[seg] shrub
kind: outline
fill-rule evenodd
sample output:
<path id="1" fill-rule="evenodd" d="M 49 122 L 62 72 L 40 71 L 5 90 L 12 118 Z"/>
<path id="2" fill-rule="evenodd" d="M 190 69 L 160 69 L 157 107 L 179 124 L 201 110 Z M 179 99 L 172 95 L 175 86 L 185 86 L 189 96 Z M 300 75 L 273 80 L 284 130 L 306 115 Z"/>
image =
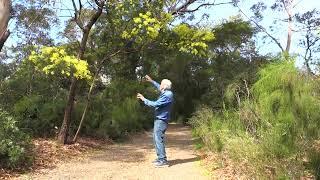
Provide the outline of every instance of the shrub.
<path id="1" fill-rule="evenodd" d="M 260 114 L 263 120 L 260 130 L 260 135 L 264 140 L 266 152 L 268 152 L 279 157 L 289 156 L 306 147 L 302 147 L 300 142 L 306 139 L 310 140 L 319 138 L 320 116 L 320 112 L 318 111 L 320 104 L 315 88 L 316 82 L 311 78 L 299 73 L 295 67 L 293 61 L 283 61 L 280 63 L 275 63 L 268 66 L 260 71 L 260 79 L 254 84 L 253 91 L 256 99 L 256 103 L 259 110 L 258 114 Z"/>
<path id="2" fill-rule="evenodd" d="M 30 162 L 30 157 L 28 157 L 27 151 L 30 147 L 30 139 L 28 135 L 24 133 L 17 127 L 15 119 L 12 117 L 7 113 L 1 110 L 0 111 L 0 167 L 12 167 L 10 168 L 16 167 L 20 165 L 25 164 Z"/>
<path id="3" fill-rule="evenodd" d="M 109 135 L 113 137 L 119 137 L 125 135 L 129 132 L 134 132 L 143 129 L 144 116 L 143 116 L 140 105 L 136 99 L 131 98 L 127 98 L 121 103 L 112 107 L 111 116 L 112 120 L 111 121 L 111 127 L 114 131 L 114 133 Z"/>
<path id="4" fill-rule="evenodd" d="M 14 105 L 14 113 L 18 121 L 18 126 L 28 131 L 34 136 L 50 136 L 54 135 L 56 126 L 59 127 L 62 123 L 65 101 L 61 99 L 57 99 L 49 101 L 47 101 L 40 96 L 25 96 L 19 101 Z"/>
<path id="5" fill-rule="evenodd" d="M 286 61 L 282 60 L 271 64 L 262 69 L 259 73 L 259 78 L 253 86 L 251 90 L 251 97 L 246 96 L 244 99 L 240 99 L 236 109 L 234 105 L 228 106 L 221 112 L 214 112 L 208 108 L 203 108 L 197 111 L 193 116 L 190 121 L 196 133 L 211 150 L 222 152 L 229 155 L 232 159 L 238 162 L 249 162 L 247 166 L 250 170 L 246 172 L 252 172 L 251 176 L 256 177 L 269 177 L 273 174 L 275 178 L 297 178 L 303 174 L 304 170 L 302 161 L 306 153 L 314 142 L 319 139 L 320 115 L 319 109 L 320 105 L 318 82 L 314 79 L 301 73 L 295 68 L 292 60 Z M 315 172 L 319 166 L 319 153 L 309 153 L 310 165 Z M 273 169 L 271 174 L 266 171 L 266 166 Z M 232 97 L 229 91 L 227 95 Z"/>
<path id="6" fill-rule="evenodd" d="M 139 102 L 136 98 L 136 93 L 139 92 L 143 93 L 149 96 L 153 92 L 147 90 L 140 84 L 135 81 L 117 80 L 119 81 L 113 81 L 103 92 L 96 95 L 93 98 L 90 106 L 90 110 L 88 111 L 87 120 L 84 122 L 83 131 L 86 135 L 95 136 L 103 138 L 110 137 L 114 139 L 126 136 L 129 132 L 133 132 L 152 127 L 153 121 L 151 110 L 143 107 L 142 102 Z"/>

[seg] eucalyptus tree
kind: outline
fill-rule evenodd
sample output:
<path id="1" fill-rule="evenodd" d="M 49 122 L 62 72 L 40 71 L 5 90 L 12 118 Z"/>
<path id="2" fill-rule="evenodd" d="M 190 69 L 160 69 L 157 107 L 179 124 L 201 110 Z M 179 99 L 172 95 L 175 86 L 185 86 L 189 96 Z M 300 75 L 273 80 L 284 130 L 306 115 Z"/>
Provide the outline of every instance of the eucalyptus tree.
<path id="1" fill-rule="evenodd" d="M 96 54 L 97 58 L 93 63 L 95 67 L 93 79 L 87 95 L 85 108 L 81 118 L 79 126 L 74 139 L 76 141 L 89 106 L 91 96 L 94 85 L 98 75 L 106 64 L 111 71 L 115 73 L 110 77 L 115 78 L 124 78 L 128 80 L 135 80 L 137 77 L 137 68 L 144 69 L 141 65 L 142 55 L 144 51 L 149 50 L 158 45 L 163 46 L 166 44 L 166 49 L 174 49 L 191 53 L 204 55 L 206 47 L 205 42 L 211 39 L 210 33 L 203 31 L 196 31 L 185 25 L 175 27 L 172 32 L 168 26 L 174 20 L 174 16 L 179 16 L 178 12 L 187 10 L 188 4 L 178 10 L 172 8 L 168 8 L 166 3 L 161 1 L 156 1 L 152 3 L 147 1 L 123 1 L 123 4 L 109 3 L 106 6 L 108 10 L 96 24 L 89 42 L 89 52 Z M 178 35 L 179 38 L 173 41 L 169 39 Z M 164 34 L 169 34 L 169 37 Z"/>
<path id="2" fill-rule="evenodd" d="M 10 34 L 10 32 L 11 31 L 7 30 L 8 23 L 11 15 L 10 16 L 11 6 L 11 1 L 9 0 L 1 0 L 0 3 L 0 51 L 1 51 L 3 46 L 5 42 L 8 38 Z"/>
<path id="3" fill-rule="evenodd" d="M 303 48 L 305 52 L 300 56 L 302 56 L 304 60 L 304 64 L 309 74 L 314 74 L 315 72 L 314 68 L 312 68 L 313 66 L 318 64 L 320 63 L 319 59 L 320 47 L 319 49 L 320 43 L 320 39 L 318 27 L 320 26 L 320 13 L 318 10 L 314 9 L 313 10 L 305 12 L 306 13 L 297 14 L 296 13 L 295 18 L 298 24 L 297 26 L 298 28 L 296 31 L 301 34 L 304 38 L 299 39 L 299 46 Z"/>

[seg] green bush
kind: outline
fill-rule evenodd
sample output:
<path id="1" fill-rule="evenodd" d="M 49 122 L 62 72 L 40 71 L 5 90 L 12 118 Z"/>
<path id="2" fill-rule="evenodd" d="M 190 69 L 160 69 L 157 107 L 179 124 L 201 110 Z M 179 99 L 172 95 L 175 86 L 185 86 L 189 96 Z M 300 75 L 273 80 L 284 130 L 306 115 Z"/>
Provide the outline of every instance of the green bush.
<path id="1" fill-rule="evenodd" d="M 11 168 L 19 166 L 30 162 L 31 159 L 28 156 L 27 152 L 30 147 L 30 139 L 28 135 L 24 133 L 17 127 L 15 119 L 13 117 L 9 116 L 9 114 L 1 110 L 0 111 L 0 167 L 11 167 Z"/>
<path id="2" fill-rule="evenodd" d="M 275 63 L 268 66 L 260 71 L 260 79 L 255 84 L 253 88 L 254 95 L 256 99 L 256 104 L 260 115 L 263 120 L 260 130 L 260 135 L 264 140 L 266 152 L 268 152 L 279 157 L 284 157 L 289 156 L 307 147 L 302 147 L 300 142 L 306 139 L 310 140 L 319 138 L 320 118 L 320 112 L 318 111 L 320 106 L 320 102 L 315 86 L 318 83 L 309 77 L 299 73 L 295 67 L 293 61 L 283 61 L 280 63 Z"/>
<path id="3" fill-rule="evenodd" d="M 320 146 L 319 142 L 317 143 L 315 143 L 315 147 L 311 147 L 307 153 L 309 161 L 309 164 L 308 162 L 307 166 L 309 170 L 310 168 L 311 172 L 312 170 L 315 176 L 315 179 L 320 179 L 320 155 L 319 144 Z"/>
<path id="4" fill-rule="evenodd" d="M 34 136 L 53 136 L 56 130 L 55 126 L 56 127 L 60 127 L 63 117 L 64 108 L 65 104 L 65 101 L 61 99 L 58 99 L 47 101 L 40 96 L 25 96 L 19 101 L 14 105 L 13 111 L 16 117 L 18 122 L 18 126 L 29 132 Z"/>
<path id="5" fill-rule="evenodd" d="M 248 167 L 253 177 L 270 177 L 266 170 L 266 166 L 274 168 L 274 177 L 298 178 L 303 174 L 304 170 L 302 161 L 314 141 L 319 139 L 320 117 L 319 106 L 320 108 L 319 90 L 317 87 L 319 82 L 311 77 L 302 74 L 295 68 L 293 60 L 281 60 L 264 67 L 259 73 L 259 78 L 250 91 L 250 98 L 246 96 L 238 101 L 238 107 L 228 106 L 221 112 L 214 112 L 208 108 L 203 108 L 196 112 L 190 121 L 196 133 L 211 150 L 228 154 L 231 158 L 238 162 L 249 162 Z M 319 156 L 315 153 L 310 154 L 309 157 L 313 169 L 319 168 Z M 226 94 L 231 97 L 230 92 Z"/>
<path id="6" fill-rule="evenodd" d="M 125 135 L 129 132 L 133 132 L 144 129 L 143 128 L 143 124 L 146 123 L 146 120 L 141 107 L 139 103 L 136 98 L 127 98 L 121 103 L 112 107 L 111 116 L 112 120 L 111 123 L 111 127 L 114 131 L 113 134 L 109 134 L 113 137 L 119 137 Z M 152 122 L 152 118 L 148 121 Z"/>
<path id="7" fill-rule="evenodd" d="M 121 80 L 117 80 L 112 82 L 103 92 L 95 95 L 92 100 L 90 106 L 83 128 L 82 132 L 86 135 L 99 137 L 104 138 L 108 137 L 114 139 L 126 136 L 129 132 L 133 132 L 152 127 L 153 119 L 151 109 L 142 106 L 142 102 L 139 102 L 136 98 L 137 91 L 143 93 L 150 98 L 153 91 L 148 88 L 140 84 L 135 81 Z M 82 105 L 77 105 L 80 110 Z M 78 111 L 82 113 L 82 110 Z"/>

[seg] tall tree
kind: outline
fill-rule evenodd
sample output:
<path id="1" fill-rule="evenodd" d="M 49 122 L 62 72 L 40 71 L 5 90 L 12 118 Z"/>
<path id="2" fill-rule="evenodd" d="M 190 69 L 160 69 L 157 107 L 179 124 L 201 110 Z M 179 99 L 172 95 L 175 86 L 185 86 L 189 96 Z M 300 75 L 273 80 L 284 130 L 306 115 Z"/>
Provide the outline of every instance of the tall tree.
<path id="1" fill-rule="evenodd" d="M 288 18 L 284 21 L 288 22 L 287 39 L 286 48 L 284 49 L 283 47 L 283 52 L 287 53 L 288 54 L 290 50 L 292 42 L 293 24 L 293 16 L 294 16 L 292 11 L 294 4 L 294 0 L 277 0 L 273 5 L 271 8 L 275 10 L 282 11 L 283 11 L 286 13 L 287 17 Z"/>
<path id="2" fill-rule="evenodd" d="M 98 19 L 102 14 L 105 4 L 105 0 L 95 0 L 95 2 L 97 9 L 93 10 L 95 11 L 91 16 L 88 22 L 83 22 L 82 17 L 83 9 L 83 5 L 81 0 L 79 0 L 79 2 L 78 7 L 75 1 L 76 0 L 72 0 L 73 5 L 75 13 L 74 16 L 74 20 L 79 28 L 82 30 L 82 36 L 79 47 L 77 55 L 78 60 L 83 60 L 84 58 L 85 53 L 88 39 L 89 38 L 89 34 L 94 24 L 96 23 Z M 77 79 L 74 77 L 72 77 L 71 84 L 69 89 L 69 93 L 67 103 L 65 109 L 63 122 L 58 135 L 58 141 L 61 143 L 65 144 L 67 143 L 70 124 L 71 122 L 71 114 L 73 110 L 75 95 L 76 95 L 76 91 Z"/>
<path id="3" fill-rule="evenodd" d="M 156 1 L 152 3 L 148 1 L 144 1 L 142 2 L 137 0 L 135 1 L 125 1 L 121 4 L 110 2 L 106 4 L 107 13 L 103 14 L 100 21 L 95 24 L 94 32 L 89 38 L 90 50 L 99 56 L 94 61 L 94 78 L 91 84 L 88 92 L 84 109 L 78 128 L 73 140 L 76 141 L 88 109 L 95 82 L 102 68 L 107 61 L 111 59 L 117 59 L 119 62 L 113 65 L 114 70 L 116 78 L 125 79 L 129 81 L 136 80 L 137 76 L 136 70 L 140 65 L 142 52 L 155 46 L 156 42 L 162 42 L 164 39 L 158 39 L 158 35 L 168 30 L 167 27 L 174 19 L 168 18 L 172 16 L 178 17 L 184 14 L 197 11 L 201 6 L 220 5 L 221 3 L 217 4 L 213 3 L 203 3 L 196 9 L 189 9 L 187 8 L 196 1 Z M 176 3 L 182 3 L 178 7 Z M 139 32 L 135 30 L 139 28 Z"/>
<path id="4" fill-rule="evenodd" d="M 244 12 L 237 2 L 235 5 L 243 15 L 247 18 L 262 32 L 266 34 L 266 37 L 270 38 L 280 49 L 282 53 L 289 54 L 292 42 L 293 26 L 293 18 L 294 16 L 293 9 L 295 5 L 295 1 L 293 0 L 274 0 L 273 2 L 272 0 L 272 4 L 270 7 L 272 11 L 277 12 L 285 13 L 287 17 L 281 21 L 288 23 L 287 24 L 287 32 L 286 43 L 285 45 L 281 44 L 281 39 L 283 39 L 282 37 L 278 38 L 272 33 L 271 34 L 270 29 L 267 28 L 260 23 L 263 18 L 264 18 L 263 13 L 267 8 L 268 10 L 268 5 L 264 2 L 260 1 L 252 5 L 250 9 L 251 9 L 254 14 L 254 16 L 253 17 L 249 17 L 246 12 Z M 275 27 L 272 25 L 270 25 L 271 31 L 273 31 Z M 274 23 L 280 19 L 277 19 L 273 21 Z"/>
<path id="5" fill-rule="evenodd" d="M 320 12 L 315 9 L 311 11 L 310 11 L 300 14 L 296 14 L 295 17 L 298 23 L 297 28 L 298 26 L 297 32 L 301 33 L 304 37 L 305 38 L 300 39 L 299 46 L 303 48 L 305 51 L 303 55 L 302 56 L 304 60 L 304 64 L 309 74 L 314 74 L 314 70 L 312 69 L 312 65 L 319 63 L 319 58 L 318 56 L 320 52 L 320 40 L 319 33 L 317 28 L 319 27 L 320 23 Z"/>
<path id="6" fill-rule="evenodd" d="M 17 37 L 13 46 L 9 48 L 14 63 L 18 65 L 31 54 L 31 51 L 35 49 L 35 46 L 41 47 L 42 46 L 51 46 L 55 43 L 52 37 L 50 37 L 50 32 L 52 29 L 58 22 L 57 18 L 50 0 L 41 0 L 37 1 L 29 0 L 15 0 L 12 5 L 13 9 L 13 21 L 15 22 L 15 26 L 12 30 L 12 35 Z M 35 72 L 34 67 L 30 66 L 27 72 L 26 77 L 26 82 L 28 82 L 26 86 L 26 94 L 31 95 L 34 90 L 35 83 Z"/>

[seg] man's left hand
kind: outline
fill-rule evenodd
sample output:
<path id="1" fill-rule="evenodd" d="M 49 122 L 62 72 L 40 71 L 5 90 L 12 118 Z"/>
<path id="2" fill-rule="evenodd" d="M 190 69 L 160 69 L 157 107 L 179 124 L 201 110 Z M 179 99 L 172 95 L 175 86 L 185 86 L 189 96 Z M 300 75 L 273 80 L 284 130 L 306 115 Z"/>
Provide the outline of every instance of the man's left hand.
<path id="1" fill-rule="evenodd" d="M 137 98 L 143 101 L 145 100 L 144 96 L 142 94 L 138 93 L 137 96 Z"/>

